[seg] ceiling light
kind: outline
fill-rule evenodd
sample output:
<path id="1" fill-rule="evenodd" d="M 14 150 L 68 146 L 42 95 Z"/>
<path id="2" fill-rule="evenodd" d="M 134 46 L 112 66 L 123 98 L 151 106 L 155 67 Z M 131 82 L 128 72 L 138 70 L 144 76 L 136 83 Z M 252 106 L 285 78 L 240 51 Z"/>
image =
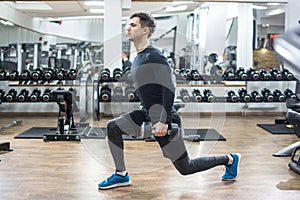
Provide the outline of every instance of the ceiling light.
<path id="1" fill-rule="evenodd" d="M 104 9 L 89 9 L 90 13 L 104 13 Z"/>
<path id="2" fill-rule="evenodd" d="M 103 1 L 84 1 L 84 4 L 87 6 L 104 6 L 105 4 L 105 2 Z"/>
<path id="3" fill-rule="evenodd" d="M 52 8 L 47 4 L 42 1 L 16 1 L 16 9 L 25 10 L 52 10 Z"/>
<path id="4" fill-rule="evenodd" d="M 186 10 L 188 6 L 186 5 L 179 5 L 177 6 L 169 6 L 165 8 L 165 11 L 168 12 L 182 11 Z"/>
<path id="5" fill-rule="evenodd" d="M 255 9 L 261 9 L 259 10 L 263 9 L 267 9 L 269 7 L 265 6 L 253 5 L 252 4 L 252 8 Z"/>
<path id="6" fill-rule="evenodd" d="M 71 20 L 75 20 L 90 19 L 102 19 L 105 17 L 101 16 L 70 16 L 72 17 L 67 17 L 51 18 L 47 18 L 46 20 L 42 19 L 40 20 L 43 21 L 51 21 L 64 20 L 62 21 Z"/>
<path id="7" fill-rule="evenodd" d="M 269 2 L 268 4 L 267 2 L 267 5 L 276 6 L 280 5 L 280 3 L 272 2 L 274 3 Z"/>
<path id="8" fill-rule="evenodd" d="M 13 26 L 15 25 L 11 22 L 3 20 L 0 20 L 0 24 L 1 23 L 5 25 Z"/>
<path id="9" fill-rule="evenodd" d="M 196 2 L 190 1 L 174 1 L 171 3 L 175 5 L 182 4 L 189 4 L 194 3 Z"/>

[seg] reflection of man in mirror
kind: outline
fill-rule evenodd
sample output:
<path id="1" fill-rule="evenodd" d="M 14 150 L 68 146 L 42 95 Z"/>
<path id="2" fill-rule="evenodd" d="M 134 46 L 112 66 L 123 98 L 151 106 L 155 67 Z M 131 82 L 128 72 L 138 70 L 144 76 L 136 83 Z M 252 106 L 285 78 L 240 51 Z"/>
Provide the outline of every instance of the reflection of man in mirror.
<path id="1" fill-rule="evenodd" d="M 25 69 L 28 70 L 32 70 L 31 67 L 31 63 L 29 59 L 26 59 L 25 62 Z"/>
<path id="2" fill-rule="evenodd" d="M 126 68 L 130 68 L 132 64 L 129 60 L 129 52 L 125 51 L 123 51 L 122 54 L 122 68 L 123 72 Z"/>

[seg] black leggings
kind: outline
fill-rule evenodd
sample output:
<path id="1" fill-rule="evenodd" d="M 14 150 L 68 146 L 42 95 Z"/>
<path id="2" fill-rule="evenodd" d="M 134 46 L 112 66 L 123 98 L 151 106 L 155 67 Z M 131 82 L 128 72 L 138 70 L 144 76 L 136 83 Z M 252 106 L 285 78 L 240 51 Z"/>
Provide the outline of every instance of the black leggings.
<path id="1" fill-rule="evenodd" d="M 199 157 L 194 159 L 190 159 L 181 135 L 180 135 L 174 139 L 170 139 L 167 135 L 163 137 L 154 137 L 159 144 L 162 150 L 164 157 L 169 158 L 175 167 L 182 175 L 186 175 L 206 170 L 214 167 L 220 165 L 226 165 L 229 161 L 228 155 L 221 156 Z M 122 115 L 114 119 L 110 120 L 107 124 L 107 130 L 108 142 L 109 146 L 115 165 L 117 171 L 126 171 L 124 159 L 124 144 L 123 140 L 122 135 L 129 135 L 135 137 L 140 137 L 140 128 L 142 123 L 146 121 L 146 115 L 144 111 L 140 110 L 135 110 L 133 111 Z M 181 119 L 177 112 L 173 111 L 172 114 L 172 122 L 181 125 Z"/>

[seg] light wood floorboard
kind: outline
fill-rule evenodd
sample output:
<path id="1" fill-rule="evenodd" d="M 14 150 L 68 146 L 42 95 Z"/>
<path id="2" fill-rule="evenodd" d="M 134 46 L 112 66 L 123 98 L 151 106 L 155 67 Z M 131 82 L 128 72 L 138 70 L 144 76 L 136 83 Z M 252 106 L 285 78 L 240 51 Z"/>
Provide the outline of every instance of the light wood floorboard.
<path id="1" fill-rule="evenodd" d="M 132 180 L 132 186 L 103 191 L 97 190 L 97 184 L 113 172 L 113 163 L 107 145 L 107 141 L 103 139 L 84 139 L 80 142 L 44 142 L 40 139 L 13 139 L 16 135 L 32 127 L 43 126 L 56 126 L 56 116 L 30 116 L 26 114 L 17 116 L 0 116 L 0 127 L 8 124 L 13 120 L 18 119 L 22 120 L 22 124 L 0 131 L 0 142 L 10 142 L 13 152 L 0 152 L 0 200 L 77 200 L 116 199 L 157 200 L 166 199 L 170 200 L 197 199 L 226 199 L 251 200 L 256 199 L 300 200 L 300 176 L 288 168 L 290 157 L 278 158 L 271 155 L 286 146 L 300 140 L 294 135 L 273 135 L 255 125 L 259 123 L 273 124 L 275 119 L 284 118 L 282 114 L 266 115 L 260 114 L 250 115 L 246 117 L 236 116 L 183 116 L 183 123 L 186 128 L 213 128 L 220 132 L 228 141 L 210 141 L 197 143 L 185 142 L 191 157 L 210 155 L 221 155 L 233 152 L 238 152 L 242 154 L 239 178 L 233 182 L 225 182 L 220 180 L 224 172 L 223 167 L 217 167 L 207 171 L 187 176 L 180 175 L 167 159 L 163 158 L 160 150 L 156 142 L 132 141 L 125 141 L 126 164 Z M 98 121 L 88 120 L 91 126 L 104 126 L 109 118 Z"/>

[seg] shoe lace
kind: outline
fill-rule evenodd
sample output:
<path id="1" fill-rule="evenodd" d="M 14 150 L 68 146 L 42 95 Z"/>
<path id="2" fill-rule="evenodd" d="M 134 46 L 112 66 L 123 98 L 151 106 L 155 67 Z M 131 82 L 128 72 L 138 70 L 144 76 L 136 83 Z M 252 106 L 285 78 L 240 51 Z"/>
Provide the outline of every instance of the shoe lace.
<path id="1" fill-rule="evenodd" d="M 117 176 L 118 175 L 114 174 L 112 175 L 106 179 L 110 182 L 115 182 L 117 178 Z"/>
<path id="2" fill-rule="evenodd" d="M 232 174 L 232 170 L 231 166 L 227 166 L 226 164 L 225 168 L 226 168 L 225 174 L 228 175 Z"/>

